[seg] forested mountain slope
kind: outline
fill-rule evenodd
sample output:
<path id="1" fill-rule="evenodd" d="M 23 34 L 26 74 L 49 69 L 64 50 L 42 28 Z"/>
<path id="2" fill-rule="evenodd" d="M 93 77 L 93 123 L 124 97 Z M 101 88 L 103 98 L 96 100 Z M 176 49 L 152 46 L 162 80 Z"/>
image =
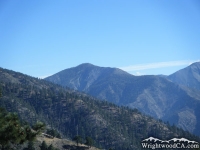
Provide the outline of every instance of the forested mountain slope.
<path id="1" fill-rule="evenodd" d="M 182 128 L 198 135 L 200 135 L 200 94 L 193 89 L 187 88 L 179 85 L 167 79 L 166 77 L 150 75 L 140 76 L 134 76 L 126 72 L 116 68 L 102 67 L 95 66 L 91 64 L 81 64 L 79 66 L 67 69 L 57 73 L 45 79 L 54 83 L 59 84 L 63 86 L 67 86 L 74 89 L 88 93 L 100 99 L 106 100 L 115 104 L 120 105 L 127 106 L 132 108 L 136 108 L 143 112 L 156 118 L 161 119 L 168 121 L 172 124 L 175 124 Z"/>
<path id="2" fill-rule="evenodd" d="M 165 124 L 152 118 L 142 114 L 135 109 L 130 109 L 126 107 L 120 107 L 106 101 L 101 101 L 85 94 L 70 90 L 43 80 L 31 77 L 20 73 L 0 68 L 0 86 L 2 90 L 2 98 L 0 98 L 0 106 L 5 108 L 9 111 L 17 112 L 22 119 L 32 123 L 36 122 L 38 120 L 45 122 L 50 127 L 57 129 L 63 136 L 71 139 L 78 134 L 84 138 L 89 135 L 95 142 L 95 146 L 105 148 L 107 149 L 111 147 L 116 150 L 129 149 L 141 149 L 141 140 L 150 136 L 156 137 L 164 140 L 176 137 L 184 137 L 192 140 L 199 141 L 199 138 L 179 128 Z"/>

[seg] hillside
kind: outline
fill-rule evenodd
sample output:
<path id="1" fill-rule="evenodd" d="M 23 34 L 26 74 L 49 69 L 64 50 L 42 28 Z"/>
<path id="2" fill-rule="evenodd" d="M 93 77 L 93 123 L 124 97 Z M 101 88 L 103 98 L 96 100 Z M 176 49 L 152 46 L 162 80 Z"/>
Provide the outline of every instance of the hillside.
<path id="1" fill-rule="evenodd" d="M 118 105 L 128 106 L 132 108 L 136 108 L 143 112 L 156 118 L 161 119 L 168 121 L 172 124 L 175 124 L 182 128 L 198 135 L 200 135 L 200 110 L 198 109 L 200 106 L 200 96 L 197 92 L 192 89 L 186 88 L 175 83 L 162 76 L 154 76 L 150 75 L 142 76 L 134 76 L 116 68 L 102 67 L 95 66 L 91 64 L 81 64 L 79 66 L 67 69 L 57 73 L 45 79 L 54 83 L 59 84 L 63 86 L 67 86 L 74 89 L 85 92 L 98 98 L 104 100 L 114 103 Z"/>
<path id="2" fill-rule="evenodd" d="M 0 68 L 0 86 L 2 90 L 2 98 L 0 98 L 0 106 L 5 108 L 9 111 L 13 112 L 17 112 L 22 119 L 31 123 L 32 124 L 39 120 L 45 122 L 48 127 L 57 129 L 64 138 L 72 139 L 77 133 L 82 137 L 90 136 L 95 141 L 94 146 L 101 148 L 108 148 L 112 147 L 117 150 L 126 149 L 141 149 L 141 140 L 150 136 L 153 136 L 162 139 L 168 139 L 174 137 L 184 137 L 193 140 L 199 141 L 198 138 L 183 130 L 146 116 L 135 110 L 124 107 L 117 106 L 106 101 L 101 101 L 85 94 L 70 90 L 48 82 L 12 71 Z"/>
<path id="3" fill-rule="evenodd" d="M 191 64 L 191 65 L 176 72 L 168 76 L 168 80 L 169 79 L 172 81 L 181 85 L 183 85 L 193 89 L 200 90 L 200 62 L 198 62 Z"/>
<path id="4" fill-rule="evenodd" d="M 77 144 L 73 141 L 66 139 L 53 138 L 49 138 L 43 135 L 39 135 L 34 142 L 34 146 L 36 150 L 40 150 L 40 147 L 43 141 L 45 141 L 48 147 L 51 145 L 55 148 L 59 149 L 60 150 L 64 150 L 68 149 L 73 150 L 87 150 L 89 149 L 87 145 L 81 144 L 80 143 L 77 147 Z M 100 149 L 93 147 L 91 147 L 90 150 L 100 150 Z M 27 143 L 26 145 L 25 143 L 23 147 L 27 147 Z"/>

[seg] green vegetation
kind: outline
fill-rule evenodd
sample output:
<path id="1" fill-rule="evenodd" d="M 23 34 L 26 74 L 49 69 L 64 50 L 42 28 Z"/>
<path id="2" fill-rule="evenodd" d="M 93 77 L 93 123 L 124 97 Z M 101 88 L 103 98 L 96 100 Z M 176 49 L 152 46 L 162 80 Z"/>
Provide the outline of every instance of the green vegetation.
<path id="1" fill-rule="evenodd" d="M 82 143 L 82 138 L 78 135 L 74 137 L 73 140 L 74 141 L 77 143 L 77 147 L 79 143 Z"/>
<path id="2" fill-rule="evenodd" d="M 28 144 L 28 150 L 35 150 L 34 145 L 35 144 L 31 141 L 29 141 Z"/>
<path id="3" fill-rule="evenodd" d="M 52 145 L 52 144 L 48 146 L 47 145 L 45 141 L 43 141 L 40 147 L 41 150 L 60 150 L 56 148 Z"/>
<path id="4" fill-rule="evenodd" d="M 92 146 L 94 142 L 92 138 L 90 137 L 86 137 L 86 143 L 84 143 L 90 147 Z"/>
<path id="5" fill-rule="evenodd" d="M 57 138 L 61 138 L 61 136 L 59 132 L 57 130 L 53 129 L 47 129 L 46 134 L 48 134 L 52 136 Z"/>
<path id="6" fill-rule="evenodd" d="M 31 127 L 37 132 L 37 134 L 43 133 L 41 132 L 44 131 L 46 126 L 45 124 L 41 122 L 37 122 L 36 124 Z"/>
<path id="7" fill-rule="evenodd" d="M 3 95 L 0 99 L 0 106 L 6 108 L 7 111 L 12 112 L 17 112 L 21 119 L 30 123 L 36 131 L 34 134 L 40 133 L 44 128 L 40 121 L 44 122 L 48 126 L 52 128 L 50 132 L 51 132 L 52 136 L 57 136 L 52 129 L 57 130 L 64 137 L 71 139 L 78 133 L 81 138 L 86 140 L 86 144 L 90 147 L 93 145 L 97 147 L 101 147 L 104 149 L 112 148 L 116 150 L 129 149 L 141 149 L 141 141 L 147 137 L 151 136 L 165 140 L 176 137 L 184 137 L 190 140 L 200 141 L 199 138 L 181 129 L 146 116 L 142 114 L 137 110 L 130 109 L 126 107 L 117 106 L 106 101 L 100 101 L 83 93 L 80 93 L 54 84 L 18 73 L 0 68 L 0 87 L 2 87 L 2 93 Z M 40 146 L 46 149 L 45 143 Z M 20 125 L 25 129 L 26 126 Z M 32 136 L 26 136 L 31 139 Z"/>
<path id="8" fill-rule="evenodd" d="M 0 144 L 3 150 L 4 149 L 8 149 L 8 147 L 12 144 L 22 144 L 27 141 L 33 141 L 38 134 L 39 134 L 41 130 L 41 126 L 35 129 L 35 131 L 32 131 L 30 127 L 30 126 L 21 124 L 17 114 L 15 113 L 9 113 L 4 110 L 6 109 L 0 108 Z"/>
<path id="9" fill-rule="evenodd" d="M 41 149 L 42 150 L 48 150 L 48 147 L 45 141 L 43 141 L 40 147 Z"/>
<path id="10" fill-rule="evenodd" d="M 55 150 L 55 149 L 52 145 L 52 143 L 48 148 L 48 150 Z"/>

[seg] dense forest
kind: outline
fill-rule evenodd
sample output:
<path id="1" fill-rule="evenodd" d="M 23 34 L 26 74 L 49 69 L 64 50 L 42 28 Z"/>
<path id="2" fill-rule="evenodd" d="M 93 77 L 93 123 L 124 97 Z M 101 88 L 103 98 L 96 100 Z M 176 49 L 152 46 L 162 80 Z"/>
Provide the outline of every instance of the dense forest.
<path id="1" fill-rule="evenodd" d="M 176 137 L 183 137 L 200 142 L 199 137 L 193 135 L 188 132 L 168 123 L 164 123 L 160 120 L 156 120 L 139 112 L 137 109 L 131 109 L 127 107 L 115 105 L 106 101 L 101 101 L 82 93 L 59 86 L 40 79 L 31 77 L 20 73 L 0 68 L 0 87 L 1 91 L 0 106 L 11 112 L 16 112 L 21 120 L 28 122 L 31 126 L 40 121 L 44 122 L 49 129 L 54 129 L 58 131 L 62 138 L 73 139 L 77 134 L 84 139 L 88 139 L 85 137 L 91 137 L 95 146 L 101 148 L 107 149 L 111 148 L 117 150 L 141 149 L 141 142 L 142 140 L 151 136 L 165 140 Z"/>

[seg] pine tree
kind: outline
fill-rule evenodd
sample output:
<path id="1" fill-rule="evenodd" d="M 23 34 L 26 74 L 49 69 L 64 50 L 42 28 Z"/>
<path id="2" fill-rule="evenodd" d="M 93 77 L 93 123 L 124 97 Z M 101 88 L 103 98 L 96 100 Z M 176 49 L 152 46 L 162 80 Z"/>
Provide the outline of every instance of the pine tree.
<path id="1" fill-rule="evenodd" d="M 48 150 L 55 150 L 55 149 L 52 145 L 52 143 L 48 148 Z"/>
<path id="2" fill-rule="evenodd" d="M 89 148 L 90 146 L 90 149 L 93 144 L 93 139 L 90 137 L 86 137 L 86 143 L 84 144 L 88 145 Z"/>
<path id="3" fill-rule="evenodd" d="M 32 128 L 37 131 L 38 135 L 39 134 L 43 131 L 45 130 L 45 126 L 47 126 L 45 124 L 41 122 L 37 122 Z"/>
<path id="4" fill-rule="evenodd" d="M 78 135 L 74 137 L 73 140 L 74 141 L 77 143 L 77 147 L 78 145 L 78 144 L 82 142 L 82 138 Z"/>
<path id="5" fill-rule="evenodd" d="M 46 134 L 48 134 L 54 137 L 61 138 L 61 136 L 58 132 L 57 130 L 51 129 L 47 129 Z"/>
<path id="6" fill-rule="evenodd" d="M 35 144 L 31 141 L 29 141 L 28 144 L 28 150 L 35 150 L 34 145 Z"/>
<path id="7" fill-rule="evenodd" d="M 2 147 L 2 149 L 7 146 L 11 144 L 9 143 L 16 144 L 22 144 L 26 141 L 33 141 L 37 134 L 37 132 L 35 132 L 31 131 L 31 128 L 27 125 L 25 126 L 21 125 L 20 121 L 17 114 L 15 113 L 7 113 L 4 108 L 0 108 L 0 144 Z"/>
<path id="8" fill-rule="evenodd" d="M 48 147 L 45 141 L 43 141 L 41 147 L 40 145 L 41 150 L 48 150 Z"/>

